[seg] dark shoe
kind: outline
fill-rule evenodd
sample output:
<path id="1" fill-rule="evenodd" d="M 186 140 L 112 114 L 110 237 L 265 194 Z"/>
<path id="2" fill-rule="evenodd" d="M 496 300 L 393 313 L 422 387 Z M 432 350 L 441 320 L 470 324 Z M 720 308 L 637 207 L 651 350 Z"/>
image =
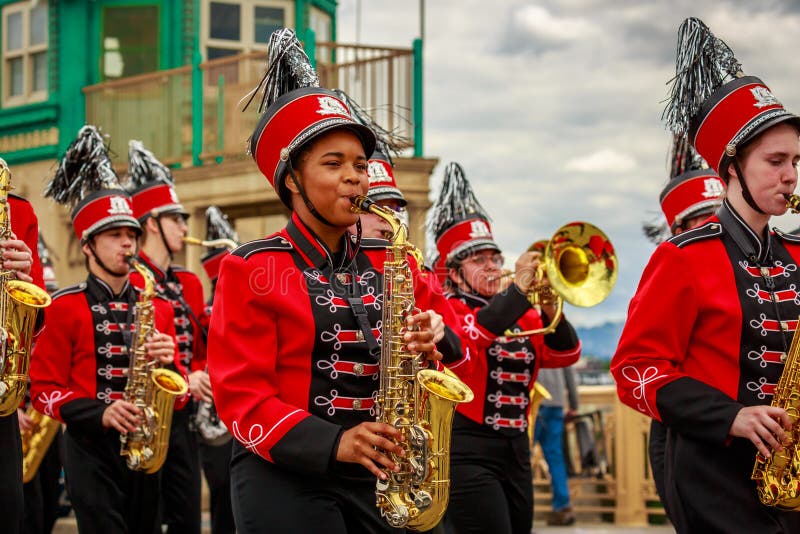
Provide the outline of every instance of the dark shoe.
<path id="1" fill-rule="evenodd" d="M 547 526 L 568 526 L 573 524 L 577 521 L 571 507 L 567 507 L 563 509 L 551 512 L 547 520 Z"/>

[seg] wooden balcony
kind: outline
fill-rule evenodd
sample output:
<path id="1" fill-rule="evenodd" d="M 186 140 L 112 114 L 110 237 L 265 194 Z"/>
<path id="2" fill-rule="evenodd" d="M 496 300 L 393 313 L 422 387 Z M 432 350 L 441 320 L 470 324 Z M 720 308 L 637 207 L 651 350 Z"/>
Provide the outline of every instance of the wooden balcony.
<path id="1" fill-rule="evenodd" d="M 246 157 L 246 144 L 258 119 L 258 95 L 244 113 L 241 99 L 255 87 L 265 71 L 266 53 L 252 52 L 201 63 L 195 67 L 187 66 L 88 86 L 83 89 L 86 101 L 86 122 L 98 126 L 109 136 L 120 166 L 127 164 L 127 142 L 131 139 L 139 139 L 165 163 L 184 166 Z M 317 69 L 322 87 L 342 89 L 354 98 L 382 126 L 408 140 L 406 147 L 413 148 L 421 135 L 421 83 L 415 83 L 415 72 L 421 72 L 420 53 L 411 48 L 372 47 L 324 42 L 316 44 Z"/>

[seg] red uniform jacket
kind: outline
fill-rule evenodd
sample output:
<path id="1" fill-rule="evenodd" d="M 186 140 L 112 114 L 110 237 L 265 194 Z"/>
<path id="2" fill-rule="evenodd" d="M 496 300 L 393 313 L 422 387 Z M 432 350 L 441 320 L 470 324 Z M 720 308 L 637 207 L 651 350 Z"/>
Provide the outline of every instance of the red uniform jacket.
<path id="1" fill-rule="evenodd" d="M 69 428 L 84 433 L 98 433 L 102 431 L 102 413 L 108 405 L 122 398 L 127 380 L 129 342 L 123 334 L 127 321 L 132 320 L 132 306 L 136 302 L 137 292 L 128 284 L 118 297 L 99 279 L 90 274 L 86 282 L 65 288 L 55 293 L 46 317 L 45 326 L 34 347 L 30 374 L 33 405 L 38 411 L 66 423 Z M 173 315 L 170 305 L 160 299 L 154 299 L 156 329 L 174 337 Z"/>
<path id="2" fill-rule="evenodd" d="M 383 276 L 386 241 L 365 239 L 356 254 L 350 239 L 344 238 L 344 252 L 332 255 L 294 213 L 287 227 L 271 237 L 243 245 L 223 260 L 217 285 L 209 339 L 209 371 L 219 415 L 236 439 L 252 452 L 291 470 L 318 473 L 343 470 L 358 476 L 370 476 L 362 466 L 351 464 L 345 466 L 334 461 L 340 433 L 362 422 L 376 420 L 375 403 L 378 388 L 379 360 L 370 352 L 368 341 L 353 312 L 360 307 L 367 322 L 364 327 L 379 344 L 381 335 Z M 428 285 L 422 282 L 415 261 L 411 261 L 416 307 L 426 310 L 434 298 Z M 458 360 L 461 356 L 439 346 L 449 359 Z M 361 301 L 361 306 L 352 307 L 350 297 Z"/>
<path id="3" fill-rule="evenodd" d="M 189 372 L 206 369 L 206 352 L 205 331 L 208 324 L 208 320 L 201 281 L 198 276 L 180 266 L 172 266 L 165 272 L 155 265 L 144 252 L 139 252 L 138 258 L 151 272 L 155 278 L 157 295 L 173 305 L 175 321 L 175 329 L 181 365 Z M 134 271 L 130 274 L 133 285 L 140 288 L 143 282 L 140 274 Z"/>
<path id="4" fill-rule="evenodd" d="M 475 397 L 472 402 L 458 405 L 457 412 L 488 429 L 512 436 L 525 432 L 528 426 L 529 395 L 540 367 L 565 367 L 577 361 L 581 351 L 580 343 L 572 325 L 563 317 L 553 334 L 514 338 L 503 337 L 504 330 L 521 331 L 543 328 L 542 317 L 530 305 L 526 297 L 513 285 L 489 300 L 479 296 L 456 291 L 448 296 L 463 325 L 465 334 L 474 343 L 477 356 L 451 367 L 473 391 Z"/>
<path id="5" fill-rule="evenodd" d="M 45 290 L 41 263 L 37 253 L 38 249 L 38 221 L 31 205 L 28 201 L 16 195 L 11 194 L 8 196 L 11 221 L 11 229 L 17 238 L 25 242 L 30 249 L 32 254 L 32 264 L 30 275 L 33 279 L 33 283 Z"/>

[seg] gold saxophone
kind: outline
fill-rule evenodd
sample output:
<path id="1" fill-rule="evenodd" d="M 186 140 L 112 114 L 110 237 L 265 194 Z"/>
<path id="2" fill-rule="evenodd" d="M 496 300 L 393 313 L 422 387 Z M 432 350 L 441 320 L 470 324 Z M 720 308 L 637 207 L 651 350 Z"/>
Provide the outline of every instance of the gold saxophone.
<path id="1" fill-rule="evenodd" d="M 402 337 L 407 329 L 406 318 L 414 313 L 414 299 L 412 273 L 408 263 L 408 256 L 413 247 L 408 242 L 405 228 L 393 212 L 380 207 L 363 195 L 352 198 L 355 212 L 370 212 L 386 220 L 393 228 L 392 244 L 387 250 L 387 259 L 384 265 L 384 276 L 380 379 L 377 407 L 378 411 L 377 421 L 391 425 L 400 430 L 405 439 L 399 443 L 405 451 L 405 456 L 390 455 L 393 461 L 401 467 L 398 473 L 384 469 L 388 479 L 376 482 L 377 505 L 387 523 L 393 527 L 419 531 L 429 530 L 438 524 L 446 509 L 449 497 L 450 444 L 452 420 L 456 404 L 473 400 L 473 392 L 454 375 L 428 369 L 423 354 L 408 352 Z"/>
<path id="2" fill-rule="evenodd" d="M 133 342 L 130 351 L 130 361 L 124 399 L 142 410 L 144 420 L 135 431 L 120 436 L 121 446 L 121 455 L 127 457 L 127 465 L 132 470 L 144 471 L 149 474 L 157 472 L 165 461 L 168 447 L 175 397 L 186 394 L 188 388 L 185 380 L 176 372 L 158 367 L 158 362 L 149 358 L 145 346 L 148 337 L 155 329 L 155 310 L 152 302 L 155 295 L 155 282 L 149 270 L 131 256 L 130 263 L 144 278 L 144 288 L 140 294 L 135 307 L 135 326 Z"/>
<path id="3" fill-rule="evenodd" d="M 757 491 L 760 500 L 763 504 L 786 510 L 800 510 L 800 429 L 798 423 L 800 416 L 800 334 L 800 322 L 799 320 L 784 364 L 784 368 L 775 390 L 771 406 L 783 408 L 792 420 L 792 426 L 787 432 L 790 438 L 790 444 L 785 446 L 782 451 L 773 451 L 769 459 L 757 453 L 751 479 L 756 481 Z M 800 198 L 796 195 L 785 195 L 788 207 L 796 214 L 800 205 Z"/>
<path id="4" fill-rule="evenodd" d="M 30 350 L 38 309 L 50 306 L 51 298 L 47 292 L 34 284 L 16 279 L 16 273 L 11 270 L 3 270 L 0 274 L 0 329 L 0 416 L 8 416 L 15 412 L 23 399 L 27 389 L 30 359 Z M 11 217 L 8 201 L 8 194 L 12 188 L 11 183 L 11 174 L 5 162 L 0 158 L 0 240 L 15 238 L 11 229 Z"/>
<path id="5" fill-rule="evenodd" d="M 30 431 L 22 433 L 22 451 L 23 483 L 27 483 L 31 481 L 35 475 L 45 455 L 56 436 L 61 426 L 59 421 L 42 414 L 31 407 L 26 410 L 27 416 L 31 419 L 32 427 Z"/>

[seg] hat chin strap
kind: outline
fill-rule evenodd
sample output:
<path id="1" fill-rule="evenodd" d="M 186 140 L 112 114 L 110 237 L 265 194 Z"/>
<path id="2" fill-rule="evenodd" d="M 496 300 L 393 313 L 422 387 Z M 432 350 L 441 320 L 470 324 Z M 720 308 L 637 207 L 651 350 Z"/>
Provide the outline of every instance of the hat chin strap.
<path id="1" fill-rule="evenodd" d="M 117 273 L 116 273 L 107 268 L 97 254 L 94 245 L 93 236 L 86 242 L 94 258 L 96 264 L 104 271 L 111 276 L 116 277 L 122 277 L 126 275 Z"/>
<path id="2" fill-rule="evenodd" d="M 157 214 L 159 215 L 154 216 L 159 232 L 161 240 L 165 248 L 168 253 L 170 264 L 174 261 L 173 253 L 169 246 L 165 237 L 161 222 L 161 214 Z"/>
<path id="3" fill-rule="evenodd" d="M 766 214 L 757 204 L 751 194 L 744 177 L 736 157 L 734 157 L 732 161 L 735 170 L 742 189 L 742 194 L 744 199 L 749 206 L 758 213 L 762 214 Z"/>
<path id="4" fill-rule="evenodd" d="M 334 227 L 334 225 L 326 219 L 318 212 L 309 199 L 294 172 L 291 159 L 288 162 L 288 171 L 300 194 L 307 208 L 316 219 L 328 226 Z"/>

